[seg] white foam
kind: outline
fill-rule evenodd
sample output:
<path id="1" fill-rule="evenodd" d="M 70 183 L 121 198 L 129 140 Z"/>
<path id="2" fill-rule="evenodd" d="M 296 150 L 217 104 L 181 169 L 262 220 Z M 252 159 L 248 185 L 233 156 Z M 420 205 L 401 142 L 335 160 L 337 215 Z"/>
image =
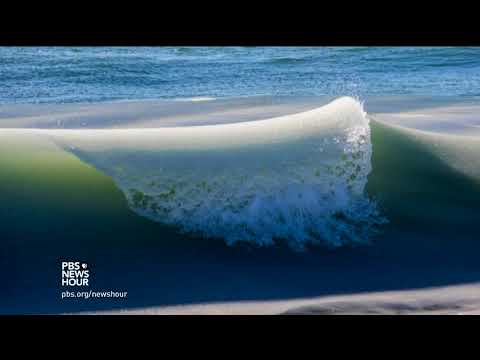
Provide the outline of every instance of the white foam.
<path id="1" fill-rule="evenodd" d="M 66 149 L 109 175 L 125 194 L 129 204 L 134 211 L 153 220 L 178 226 L 184 231 L 211 237 L 221 237 L 229 244 L 246 241 L 261 245 L 272 245 L 276 239 L 283 239 L 295 248 L 301 249 L 308 243 L 322 243 L 334 246 L 368 241 L 373 228 L 381 221 L 375 206 L 363 192 L 370 169 L 371 146 L 369 122 L 361 104 L 352 98 L 342 97 L 320 108 L 305 112 L 271 119 L 230 124 L 189 127 L 144 129 L 62 130 L 40 130 Z"/>
<path id="2" fill-rule="evenodd" d="M 201 96 L 196 96 L 198 97 L 180 98 L 173 99 L 176 101 L 195 102 L 212 101 L 216 100 L 217 99 L 213 97 Z"/>

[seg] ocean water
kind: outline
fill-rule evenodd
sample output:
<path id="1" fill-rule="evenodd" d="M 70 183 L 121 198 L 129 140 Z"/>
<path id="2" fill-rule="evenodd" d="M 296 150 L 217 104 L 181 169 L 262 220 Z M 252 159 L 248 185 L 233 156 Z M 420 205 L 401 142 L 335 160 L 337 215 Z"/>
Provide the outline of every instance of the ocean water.
<path id="1" fill-rule="evenodd" d="M 223 301 L 285 299 L 364 291 L 379 291 L 438 286 L 480 281 L 480 241 L 480 109 L 479 105 L 480 48 L 0 48 L 0 271 L 3 289 L 0 299 L 0 313 L 56 313 Z M 64 260 L 86 261 L 92 270 L 92 290 L 129 291 L 126 301 L 61 299 L 59 263 Z"/>
<path id="2" fill-rule="evenodd" d="M 480 278 L 479 208 L 480 200 L 480 179 L 478 172 L 479 137 L 445 135 L 393 127 L 372 119 L 367 123 L 355 104 L 339 107 L 314 109 L 314 113 L 288 116 L 288 125 L 283 131 L 275 126 L 276 121 L 260 121 L 252 127 L 226 125 L 196 126 L 196 137 L 185 137 L 181 127 L 162 133 L 162 129 L 0 129 L 0 136 L 0 269 L 3 291 L 0 301 L 0 313 L 59 313 L 224 301 L 289 299 L 366 291 L 384 291 L 478 282 Z M 60 264 L 64 259 L 86 261 L 92 270 L 91 289 L 101 291 L 128 291 L 128 300 L 99 300 L 61 299 Z M 234 136 L 236 132 L 250 129 L 257 134 L 256 143 L 235 147 L 250 138 L 249 132 Z M 270 143 L 259 128 L 262 123 L 268 126 L 279 143 Z M 295 140 L 299 130 L 313 131 L 313 138 L 303 136 Z M 328 126 L 315 129 L 317 114 Z M 351 122 L 359 123 L 361 132 L 352 132 Z M 369 132 L 365 142 L 353 134 L 362 134 Z M 183 151 L 178 145 L 189 145 Z M 331 164 L 335 173 L 327 171 Z"/>
<path id="3" fill-rule="evenodd" d="M 127 48 L 117 47 L 54 47 L 0 47 L 0 103 L 61 103 L 143 99 L 167 99 L 240 97 L 260 95 L 275 96 L 343 96 L 347 95 L 358 97 L 399 95 L 457 97 L 480 97 L 480 48 L 414 47 L 317 47 L 180 47 Z"/>

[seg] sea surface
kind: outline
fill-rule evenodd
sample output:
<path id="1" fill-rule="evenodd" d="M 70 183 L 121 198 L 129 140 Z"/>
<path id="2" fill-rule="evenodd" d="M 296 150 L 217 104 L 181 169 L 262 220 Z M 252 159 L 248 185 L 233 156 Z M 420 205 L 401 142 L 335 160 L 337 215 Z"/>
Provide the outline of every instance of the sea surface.
<path id="1" fill-rule="evenodd" d="M 205 303 L 289 299 L 375 291 L 398 290 L 480 282 L 480 89 L 480 48 L 100 48 L 27 48 L 0 48 L 0 307 L 0 314 L 59 313 Z M 61 261 L 80 261 L 89 264 L 92 291 L 128 291 L 128 299 L 62 299 Z"/>
<path id="2" fill-rule="evenodd" d="M 225 98 L 262 95 L 273 96 L 343 96 L 348 95 L 361 98 L 373 96 L 405 95 L 455 97 L 480 97 L 480 48 L 414 47 L 294 47 L 134 47 L 0 47 L 0 103 L 61 103 L 145 99 Z"/>

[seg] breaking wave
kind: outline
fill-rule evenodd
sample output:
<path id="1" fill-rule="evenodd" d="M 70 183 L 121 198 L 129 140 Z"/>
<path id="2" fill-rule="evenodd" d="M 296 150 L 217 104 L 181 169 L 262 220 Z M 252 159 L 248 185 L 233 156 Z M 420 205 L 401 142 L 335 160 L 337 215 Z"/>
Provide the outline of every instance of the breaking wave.
<path id="1" fill-rule="evenodd" d="M 364 192 L 371 166 L 372 149 L 369 122 L 361 103 L 351 97 L 343 97 L 314 110 L 275 118 L 241 123 L 187 127 L 146 129 L 54 130 L 48 133 L 56 143 L 110 176 L 124 193 L 132 210 L 155 221 L 179 227 L 182 231 L 208 237 L 222 238 L 229 244 L 248 242 L 261 246 L 273 245 L 277 240 L 286 242 L 293 248 L 302 250 L 307 244 L 322 244 L 333 246 L 368 242 L 376 231 L 377 226 L 385 221 L 374 202 Z"/>

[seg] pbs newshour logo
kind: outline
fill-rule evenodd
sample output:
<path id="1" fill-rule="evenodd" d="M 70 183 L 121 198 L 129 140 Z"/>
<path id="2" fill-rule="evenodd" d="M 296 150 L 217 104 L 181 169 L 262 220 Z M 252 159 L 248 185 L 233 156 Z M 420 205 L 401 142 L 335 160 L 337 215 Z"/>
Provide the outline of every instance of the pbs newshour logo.
<path id="1" fill-rule="evenodd" d="M 87 263 L 80 262 L 76 261 L 62 261 L 62 286 L 68 286 L 72 287 L 79 286 L 89 286 L 90 271 L 88 267 Z"/>

